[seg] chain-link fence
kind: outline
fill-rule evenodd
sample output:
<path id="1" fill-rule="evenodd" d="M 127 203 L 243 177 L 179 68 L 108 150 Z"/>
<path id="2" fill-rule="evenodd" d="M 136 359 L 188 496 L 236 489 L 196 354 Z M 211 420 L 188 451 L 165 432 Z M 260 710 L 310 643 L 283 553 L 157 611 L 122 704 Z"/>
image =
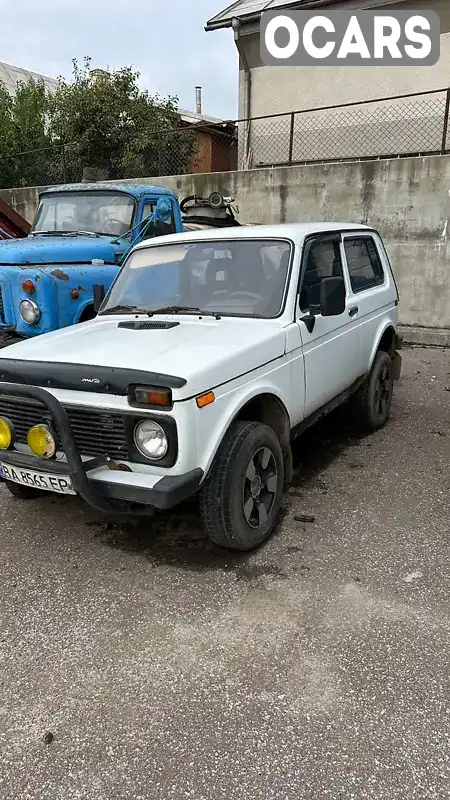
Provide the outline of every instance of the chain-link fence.
<path id="1" fill-rule="evenodd" d="M 121 163 L 115 164 L 113 169 L 96 165 L 93 158 L 87 158 L 81 154 L 77 144 L 56 145 L 17 153 L 4 157 L 0 166 L 0 184 L 2 188 L 36 185 L 43 186 L 69 183 L 81 181 L 86 168 L 101 179 L 152 177 L 204 172 L 216 172 L 237 169 L 237 129 L 233 122 L 217 126 L 187 126 L 183 128 L 159 131 L 153 136 L 147 136 L 144 150 L 135 152 L 131 149 L 125 154 Z"/>
<path id="2" fill-rule="evenodd" d="M 117 173 L 100 169 L 99 174 L 103 179 L 154 177 L 193 173 L 223 172 L 262 167 L 427 154 L 442 154 L 450 151 L 449 117 L 450 88 L 425 93 L 405 95 L 297 111 L 287 113 L 221 123 L 200 123 L 158 132 L 146 138 L 145 151 L 127 153 Z M 4 158 L 0 164 L 0 186 L 54 185 L 81 181 L 85 167 L 96 169 L 96 164 L 88 163 L 76 143 L 25 151 Z"/>
<path id="3" fill-rule="evenodd" d="M 450 90 L 440 90 L 427 93 L 404 95 L 336 106 L 331 106 L 237 121 L 239 143 L 238 152 L 239 169 L 318 162 L 445 153 L 450 145 L 448 129 Z"/>

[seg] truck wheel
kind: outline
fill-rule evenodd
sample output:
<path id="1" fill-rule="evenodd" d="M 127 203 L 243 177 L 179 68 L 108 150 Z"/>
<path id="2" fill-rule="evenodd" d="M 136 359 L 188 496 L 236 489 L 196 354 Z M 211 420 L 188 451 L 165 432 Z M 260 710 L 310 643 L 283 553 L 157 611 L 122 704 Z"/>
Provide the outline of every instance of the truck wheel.
<path id="1" fill-rule="evenodd" d="M 378 351 L 371 371 L 365 382 L 351 400 L 350 404 L 353 417 L 359 425 L 367 430 L 375 430 L 383 426 L 389 417 L 393 393 L 393 381 L 392 362 L 390 356 L 385 351 Z"/>
<path id="2" fill-rule="evenodd" d="M 35 499 L 42 496 L 43 492 L 41 490 L 32 488 L 32 487 L 20 485 L 10 481 L 3 481 L 3 483 L 10 493 L 15 497 L 22 500 L 26 500 Z"/>
<path id="3" fill-rule="evenodd" d="M 204 526 L 208 536 L 216 545 L 233 550 L 248 551 L 256 547 L 269 537 L 272 532 L 282 500 L 284 480 L 284 466 L 281 445 L 274 431 L 269 427 L 260 423 L 247 421 L 237 421 L 232 425 L 222 441 L 200 496 L 200 506 Z"/>

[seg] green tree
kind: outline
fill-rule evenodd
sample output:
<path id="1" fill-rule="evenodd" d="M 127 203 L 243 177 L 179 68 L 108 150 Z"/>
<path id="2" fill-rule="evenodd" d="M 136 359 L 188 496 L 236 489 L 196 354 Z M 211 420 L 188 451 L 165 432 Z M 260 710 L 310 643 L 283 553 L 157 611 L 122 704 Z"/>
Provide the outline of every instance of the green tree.
<path id="1" fill-rule="evenodd" d="M 56 176 L 51 174 L 55 155 L 55 147 L 52 135 L 48 122 L 48 96 L 43 82 L 30 80 L 27 84 L 22 82 L 18 84 L 11 111 L 13 133 L 16 153 L 15 163 L 15 186 L 42 185 L 53 182 Z"/>
<path id="2" fill-rule="evenodd" d="M 0 186 L 3 188 L 9 188 L 14 185 L 15 163 L 13 156 L 16 151 L 16 143 L 14 137 L 14 128 L 12 122 L 12 107 L 13 101 L 4 84 L 0 82 Z"/>
<path id="3" fill-rule="evenodd" d="M 14 97 L 10 95 L 4 85 L 0 83 L 0 187 L 6 188 L 48 183 L 53 154 L 53 145 L 51 133 L 48 128 L 47 109 L 47 97 L 43 82 L 31 80 L 27 83 L 19 82 Z"/>
<path id="4" fill-rule="evenodd" d="M 58 89 L 47 99 L 50 128 L 53 141 L 65 144 L 65 170 L 70 180 L 80 180 L 83 167 L 97 168 L 109 179 L 131 178 L 188 171 L 196 152 L 196 141 L 192 133 L 178 130 L 177 98 L 170 96 L 164 99 L 138 87 L 139 73 L 128 67 L 112 72 L 92 71 L 90 59 L 86 58 L 82 69 L 73 59 L 73 80 L 69 84 L 60 78 Z"/>

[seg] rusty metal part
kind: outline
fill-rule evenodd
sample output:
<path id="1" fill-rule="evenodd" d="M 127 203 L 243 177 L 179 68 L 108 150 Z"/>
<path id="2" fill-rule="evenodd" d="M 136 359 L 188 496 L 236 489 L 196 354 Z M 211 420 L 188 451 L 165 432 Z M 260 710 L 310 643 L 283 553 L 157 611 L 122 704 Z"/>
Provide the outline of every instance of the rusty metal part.
<path id="1" fill-rule="evenodd" d="M 12 208 L 2 199 L 0 199 L 0 239 L 23 238 L 27 236 L 31 229 L 31 224 L 16 211 Z"/>

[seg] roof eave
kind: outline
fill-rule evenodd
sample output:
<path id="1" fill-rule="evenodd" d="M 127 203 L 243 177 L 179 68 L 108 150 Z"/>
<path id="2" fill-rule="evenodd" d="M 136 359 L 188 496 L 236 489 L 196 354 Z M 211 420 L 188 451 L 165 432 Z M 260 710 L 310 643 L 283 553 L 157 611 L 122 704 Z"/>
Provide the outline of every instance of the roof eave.
<path id="1" fill-rule="evenodd" d="M 237 19 L 239 24 L 245 25 L 254 22 L 258 22 L 261 18 L 263 11 L 260 11 L 240 16 L 239 14 L 231 15 L 225 19 L 216 21 L 212 20 L 208 21 L 204 29 L 207 31 L 233 27 L 232 26 L 233 19 Z M 343 0 L 300 0 L 288 2 L 287 0 L 286 7 L 295 6 L 297 4 L 306 10 L 309 9 L 319 8 L 323 6 L 334 5 Z M 397 2 L 404 2 L 407 0 L 364 0 L 363 5 L 365 7 L 371 8 L 378 5 L 382 6 L 390 5 Z M 281 9 L 285 7 L 281 5 Z M 270 8 L 265 10 L 271 10 Z"/>
<path id="2" fill-rule="evenodd" d="M 233 19 L 238 19 L 239 24 L 247 24 L 252 22 L 259 21 L 261 17 L 261 12 L 240 16 L 230 17 L 224 20 L 215 22 L 211 21 L 207 22 L 207 23 L 204 29 L 207 31 L 228 28 L 232 27 L 232 23 Z"/>

